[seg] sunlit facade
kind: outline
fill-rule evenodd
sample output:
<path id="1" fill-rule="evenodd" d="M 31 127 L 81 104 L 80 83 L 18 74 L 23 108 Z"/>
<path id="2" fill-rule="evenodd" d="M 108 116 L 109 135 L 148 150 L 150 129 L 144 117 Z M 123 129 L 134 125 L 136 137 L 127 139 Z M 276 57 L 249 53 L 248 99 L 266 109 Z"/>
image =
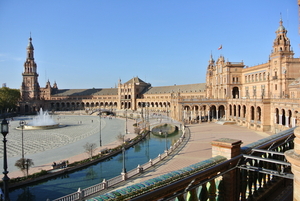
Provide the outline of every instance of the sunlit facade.
<path id="1" fill-rule="evenodd" d="M 300 58 L 294 58 L 294 54 L 282 20 L 280 19 L 272 49 L 268 62 L 257 66 L 249 67 L 242 62 L 229 62 L 222 56 L 214 60 L 212 55 L 208 62 L 206 78 L 206 83 L 154 87 L 139 78 L 135 77 L 124 83 L 120 79 L 117 86 L 112 88 L 68 89 L 59 89 L 57 83 L 52 84 L 48 81 L 44 88 L 40 87 L 38 80 L 37 66 L 34 60 L 34 50 L 31 37 L 27 49 L 27 57 L 24 65 L 23 80 L 21 87 L 20 113 L 24 114 L 32 113 L 41 109 L 52 111 L 75 111 L 79 110 L 92 111 L 103 109 L 115 112 L 125 110 L 136 112 L 141 112 L 143 107 L 152 113 L 161 112 L 187 124 L 216 121 L 227 122 L 234 122 L 239 125 L 255 130 L 277 132 L 298 125 L 298 112 L 300 104 Z"/>

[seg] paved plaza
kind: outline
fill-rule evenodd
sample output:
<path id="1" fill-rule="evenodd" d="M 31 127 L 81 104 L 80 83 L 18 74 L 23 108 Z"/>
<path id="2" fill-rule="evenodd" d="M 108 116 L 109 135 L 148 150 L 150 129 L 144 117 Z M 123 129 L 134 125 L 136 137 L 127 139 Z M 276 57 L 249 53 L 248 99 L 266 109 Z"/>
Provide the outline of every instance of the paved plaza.
<path id="1" fill-rule="evenodd" d="M 121 143 L 117 141 L 117 135 L 125 133 L 125 119 L 113 118 L 112 119 L 101 117 L 101 128 L 102 147 L 100 148 L 100 120 L 99 116 L 88 116 L 80 115 L 76 116 L 66 115 L 55 115 L 54 120 L 62 125 L 61 128 L 44 130 L 24 130 L 23 134 L 24 138 L 24 148 L 25 158 L 29 158 L 32 159 L 35 165 L 30 169 L 29 173 L 39 172 L 41 170 L 47 170 L 51 169 L 51 165 L 54 161 L 58 163 L 63 160 L 67 160 L 70 162 L 78 161 L 88 157 L 83 147 L 87 143 L 95 143 L 98 147 L 95 153 L 106 147 L 114 147 Z M 21 158 L 22 152 L 22 131 L 16 129 L 19 125 L 20 120 L 30 121 L 31 117 L 17 117 L 12 120 L 9 118 L 10 128 L 7 138 L 7 150 L 9 177 L 12 178 L 24 175 L 23 173 L 14 166 L 16 161 Z M 128 120 L 128 131 L 127 138 L 132 138 L 136 135 L 133 133 L 133 120 Z M 0 143 L 0 167 L 3 167 L 3 143 Z"/>
<path id="2" fill-rule="evenodd" d="M 31 168 L 29 173 L 39 172 L 41 169 L 47 170 L 51 169 L 51 165 L 54 161 L 59 162 L 67 159 L 70 163 L 84 159 L 88 157 L 84 150 L 83 146 L 86 142 L 95 143 L 99 146 L 100 136 L 99 130 L 100 125 L 98 116 L 78 115 L 79 116 L 63 115 L 55 116 L 55 121 L 63 126 L 59 129 L 39 130 L 30 130 L 24 131 L 24 144 L 25 158 L 29 158 L 33 159 L 35 166 Z M 266 137 L 271 133 L 258 132 L 235 125 L 223 125 L 212 123 L 202 123 L 198 124 L 187 125 L 191 131 L 191 135 L 186 138 L 187 141 L 184 147 L 173 153 L 161 163 L 150 170 L 145 172 L 141 177 L 128 180 L 115 188 L 122 187 L 146 180 L 193 164 L 211 157 L 211 141 L 221 138 L 229 138 L 242 140 L 244 145 Z M 18 117 L 10 122 L 10 131 L 7 137 L 9 178 L 23 176 L 23 173 L 14 166 L 15 161 L 21 158 L 21 130 L 16 130 L 20 120 L 30 121 L 30 117 Z M 96 154 L 100 149 L 116 147 L 121 143 L 117 140 L 117 135 L 125 133 L 125 119 L 115 118 L 101 118 L 101 125 L 102 147 L 97 149 Z M 136 121 L 128 119 L 127 124 L 128 133 L 126 138 L 131 138 L 135 137 L 133 125 Z M 166 118 L 151 117 L 149 122 L 152 124 L 162 123 L 170 121 Z M 3 157 L 2 149 L 4 144 L 0 143 L 0 157 Z M 2 167 L 3 160 L 0 160 L 0 167 Z"/>

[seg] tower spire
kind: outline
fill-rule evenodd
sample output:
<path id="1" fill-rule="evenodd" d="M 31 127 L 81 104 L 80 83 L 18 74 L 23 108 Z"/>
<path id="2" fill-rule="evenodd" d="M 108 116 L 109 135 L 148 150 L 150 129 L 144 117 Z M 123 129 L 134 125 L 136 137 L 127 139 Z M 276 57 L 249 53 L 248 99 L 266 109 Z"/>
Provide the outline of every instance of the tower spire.
<path id="1" fill-rule="evenodd" d="M 283 55 L 287 57 L 293 56 L 294 53 L 293 52 L 291 49 L 290 41 L 288 37 L 287 36 L 287 31 L 285 27 L 283 26 L 283 22 L 282 17 L 280 12 L 280 15 L 279 26 L 275 32 L 276 33 L 276 37 L 273 43 L 273 50 L 271 56 L 272 57 L 279 55 Z"/>
<path id="2" fill-rule="evenodd" d="M 29 42 L 27 48 L 26 47 L 27 52 L 27 56 L 26 60 L 24 64 L 24 71 L 22 75 L 23 77 L 22 90 L 21 88 L 22 99 L 25 100 L 38 99 L 39 97 L 39 87 L 37 70 L 37 66 L 34 60 L 34 48 L 32 44 L 32 41 L 31 34 L 30 32 Z"/>

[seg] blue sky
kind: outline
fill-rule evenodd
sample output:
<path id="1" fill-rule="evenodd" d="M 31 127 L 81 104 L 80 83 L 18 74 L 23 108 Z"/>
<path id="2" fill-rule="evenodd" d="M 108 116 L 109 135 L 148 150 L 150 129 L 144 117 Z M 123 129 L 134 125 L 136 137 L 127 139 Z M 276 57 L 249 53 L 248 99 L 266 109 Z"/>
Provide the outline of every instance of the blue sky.
<path id="1" fill-rule="evenodd" d="M 252 66 L 267 62 L 275 37 L 275 32 L 279 25 L 280 13 L 282 13 L 282 18 L 294 51 L 295 57 L 299 57 L 299 45 L 297 0 L 185 0 L 87 0 L 65 0 L 61 1 L 39 0 L 0 1 L 0 67 L 1 71 L 0 84 L 5 83 L 11 88 L 20 88 L 22 81 L 23 64 L 26 58 L 26 49 L 31 31 L 35 52 L 35 58 L 38 68 L 40 86 L 44 87 L 48 78 L 52 84 L 56 81 L 60 89 L 77 88 L 114 88 L 120 78 L 124 83 L 136 75 L 153 86 L 161 86 L 200 83 L 204 83 L 207 65 L 211 52 L 215 60 L 222 54 L 226 60 L 233 62 L 244 61 L 245 65 Z M 217 50 L 222 43 L 223 49 Z"/>

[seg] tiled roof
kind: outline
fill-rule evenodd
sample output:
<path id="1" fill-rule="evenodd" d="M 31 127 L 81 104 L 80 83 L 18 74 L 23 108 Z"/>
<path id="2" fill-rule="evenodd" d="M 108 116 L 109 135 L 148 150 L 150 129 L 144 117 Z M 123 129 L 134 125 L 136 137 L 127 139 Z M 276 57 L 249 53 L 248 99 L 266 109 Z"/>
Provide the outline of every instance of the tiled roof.
<path id="1" fill-rule="evenodd" d="M 137 83 L 143 84 L 141 83 L 146 84 L 148 84 L 139 78 L 137 77 L 135 77 L 131 79 L 124 84 Z"/>
<path id="2" fill-rule="evenodd" d="M 206 88 L 206 84 L 204 83 L 200 83 L 198 84 L 194 84 L 180 85 L 168 86 L 152 87 L 148 88 L 145 92 L 144 90 L 144 94 L 160 94 L 176 92 L 185 93 L 202 92 L 204 92 Z"/>
<path id="3" fill-rule="evenodd" d="M 79 96 L 104 95 L 117 95 L 118 93 L 118 89 L 116 88 L 110 88 L 98 89 L 92 88 L 94 89 L 59 89 L 53 92 L 52 96 Z"/>
<path id="4" fill-rule="evenodd" d="M 288 85 L 290 86 L 295 86 L 300 84 L 300 78 L 296 78 L 291 84 Z"/>

